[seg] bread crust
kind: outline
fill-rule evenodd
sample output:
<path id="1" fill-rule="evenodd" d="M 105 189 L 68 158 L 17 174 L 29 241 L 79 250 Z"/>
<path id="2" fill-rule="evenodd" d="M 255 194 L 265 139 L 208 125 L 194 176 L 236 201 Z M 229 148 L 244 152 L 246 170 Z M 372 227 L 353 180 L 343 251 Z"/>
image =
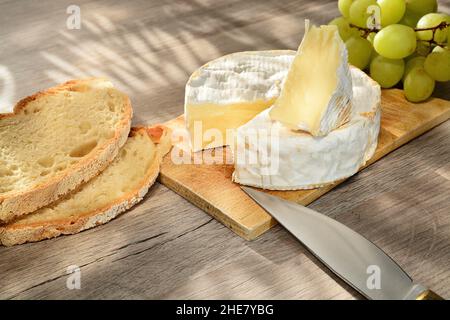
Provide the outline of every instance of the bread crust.
<path id="1" fill-rule="evenodd" d="M 136 189 L 131 191 L 103 207 L 93 211 L 81 212 L 75 217 L 51 220 L 45 223 L 37 222 L 24 225 L 14 225 L 14 223 L 0 227 L 0 245 L 9 246 L 31 242 L 35 242 L 56 237 L 62 235 L 76 234 L 80 232 L 106 223 L 113 219 L 141 201 L 155 181 L 158 176 L 162 157 L 164 156 L 157 147 L 157 153 L 154 160 Z M 162 139 L 157 139 L 148 132 L 148 127 L 131 128 L 130 135 L 139 134 L 148 134 L 154 143 L 162 144 L 166 145 L 170 138 L 169 129 L 159 125 L 158 128 L 163 128 L 161 135 Z M 167 153 L 170 149 L 165 148 L 163 152 Z"/>
<path id="2" fill-rule="evenodd" d="M 114 136 L 106 141 L 102 147 L 98 148 L 91 154 L 80 161 L 68 170 L 63 171 L 59 174 L 53 177 L 47 182 L 24 191 L 10 192 L 0 196 L 0 223 L 6 223 L 17 217 L 30 213 L 55 201 L 84 183 L 96 176 L 107 167 L 110 162 L 116 157 L 120 148 L 126 142 L 130 129 L 133 112 L 129 98 L 124 94 L 125 115 L 117 126 Z M 91 78 L 82 80 L 72 80 L 52 88 L 42 91 L 23 99 L 16 104 L 12 113 L 0 115 L 0 120 L 9 117 L 14 117 L 31 102 L 40 97 L 54 94 L 65 91 L 82 91 L 87 89 L 95 82 L 101 82 L 105 79 Z"/>

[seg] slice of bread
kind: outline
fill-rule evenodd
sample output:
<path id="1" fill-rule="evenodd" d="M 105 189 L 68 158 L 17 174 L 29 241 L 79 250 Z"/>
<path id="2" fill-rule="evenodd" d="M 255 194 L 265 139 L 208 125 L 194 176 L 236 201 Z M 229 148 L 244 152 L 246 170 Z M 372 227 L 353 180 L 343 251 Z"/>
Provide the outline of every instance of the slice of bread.
<path id="1" fill-rule="evenodd" d="M 120 147 L 125 143 L 129 133 L 132 115 L 131 103 L 128 97 L 114 88 L 108 80 L 94 78 L 85 80 L 75 80 L 33 95 L 24 99 L 17 104 L 12 114 L 0 114 L 0 222 L 8 222 L 14 218 L 34 211 L 55 201 L 59 198 L 100 173 L 116 156 Z"/>
<path id="2" fill-rule="evenodd" d="M 55 237 L 64 234 L 73 234 L 106 223 L 142 200 L 144 196 L 159 174 L 159 168 L 162 157 L 170 150 L 171 142 L 168 128 L 160 126 L 149 128 L 135 128 L 131 130 L 130 136 L 114 161 L 99 175 L 82 186 L 78 189 L 55 203 L 0 227 L 0 243 L 7 246 L 29 242 L 33 242 Z"/>

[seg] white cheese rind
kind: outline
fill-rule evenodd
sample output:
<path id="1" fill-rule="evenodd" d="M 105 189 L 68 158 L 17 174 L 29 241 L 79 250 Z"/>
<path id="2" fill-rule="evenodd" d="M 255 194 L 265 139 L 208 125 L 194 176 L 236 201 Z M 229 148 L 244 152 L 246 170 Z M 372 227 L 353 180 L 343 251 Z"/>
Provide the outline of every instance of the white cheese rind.
<path id="1" fill-rule="evenodd" d="M 282 85 L 292 61 L 292 56 L 289 51 L 282 50 L 270 51 L 243 52 L 231 54 L 209 62 L 192 74 L 186 86 L 185 95 L 185 115 L 186 127 L 190 136 L 192 151 L 199 151 L 206 148 L 220 147 L 227 144 L 226 130 L 233 130 L 244 124 L 265 109 L 271 106 L 280 93 Z M 208 129 L 214 129 L 224 135 L 222 141 L 206 141 L 204 135 Z M 201 129 L 195 131 L 194 123 L 201 124 Z"/>
<path id="2" fill-rule="evenodd" d="M 340 37 L 336 26 L 309 27 L 309 23 L 306 19 L 306 31 L 302 42 L 291 66 L 279 97 L 270 113 L 272 119 L 277 120 L 294 129 L 299 129 L 310 133 L 315 136 L 323 136 L 347 122 L 351 111 L 352 87 L 352 79 L 349 69 L 347 48 Z"/>
<path id="3" fill-rule="evenodd" d="M 233 181 L 245 185 L 274 190 L 291 190 L 315 188 L 347 178 L 358 172 L 361 167 L 373 156 L 377 146 L 381 114 L 381 91 L 379 85 L 358 69 L 352 67 L 351 72 L 353 84 L 352 112 L 348 123 L 322 137 L 316 137 L 304 132 L 291 130 L 280 122 L 271 119 L 269 115 L 270 109 L 264 111 L 242 127 L 238 128 L 235 153 L 235 171 L 233 175 Z M 248 159 L 261 159 L 262 149 L 251 142 L 258 130 L 265 130 L 261 135 L 268 134 L 265 138 L 267 141 L 274 132 L 278 134 L 278 146 L 270 145 L 272 150 L 278 149 L 277 166 L 272 166 L 259 160 L 254 163 L 249 163 Z"/>

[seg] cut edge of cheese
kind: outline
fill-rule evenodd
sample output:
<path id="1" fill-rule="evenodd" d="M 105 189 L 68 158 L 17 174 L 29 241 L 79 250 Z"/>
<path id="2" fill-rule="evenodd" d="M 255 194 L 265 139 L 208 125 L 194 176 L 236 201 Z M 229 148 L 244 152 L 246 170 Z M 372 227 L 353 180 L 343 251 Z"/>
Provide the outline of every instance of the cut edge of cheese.
<path id="1" fill-rule="evenodd" d="M 273 105 L 275 98 L 268 100 L 258 100 L 251 103 L 249 102 L 237 103 L 218 107 L 213 104 L 201 104 L 189 106 L 189 116 L 186 117 L 186 125 L 187 129 L 190 134 L 191 149 L 195 152 L 208 149 L 229 145 L 233 142 L 235 129 L 243 125 L 255 117 L 259 113 Z M 208 118 L 205 120 L 204 113 L 206 109 L 208 112 Z"/>
<path id="2" fill-rule="evenodd" d="M 305 131 L 315 136 L 323 136 L 347 122 L 351 113 L 352 83 L 348 60 L 348 55 L 346 47 L 339 35 L 337 27 L 330 25 L 317 27 L 315 26 L 309 27 L 309 21 L 305 20 L 305 34 L 289 71 L 280 95 L 270 113 L 270 118 L 281 122 L 292 129 Z"/>

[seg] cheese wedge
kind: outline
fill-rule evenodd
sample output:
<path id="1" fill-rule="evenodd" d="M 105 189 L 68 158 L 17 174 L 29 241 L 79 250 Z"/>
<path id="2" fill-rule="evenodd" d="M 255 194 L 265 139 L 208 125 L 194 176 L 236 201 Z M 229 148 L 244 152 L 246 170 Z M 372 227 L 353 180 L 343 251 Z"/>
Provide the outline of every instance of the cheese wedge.
<path id="1" fill-rule="evenodd" d="M 349 68 L 346 47 L 340 37 L 336 26 L 330 25 L 310 28 L 307 20 L 305 35 L 292 64 L 279 97 L 270 113 L 270 117 L 274 120 L 280 121 L 290 128 L 306 131 L 315 136 L 323 136 L 347 122 L 351 113 L 352 83 Z"/>
<path id="2" fill-rule="evenodd" d="M 206 149 L 224 146 L 230 144 L 234 139 L 234 130 L 249 121 L 262 111 L 271 106 L 280 93 L 283 80 L 286 76 L 289 66 L 292 61 L 291 56 L 286 56 L 283 51 L 262 51 L 258 52 L 244 52 L 227 55 L 208 63 L 192 74 L 186 86 L 185 97 L 185 113 L 186 127 L 189 132 L 191 147 L 194 152 Z"/>
<path id="3" fill-rule="evenodd" d="M 267 109 L 243 126 L 237 129 L 236 145 L 234 154 L 235 170 L 233 174 L 233 181 L 245 185 L 273 190 L 292 190 L 317 188 L 347 178 L 356 173 L 373 156 L 377 146 L 381 115 L 381 91 L 379 85 L 357 68 L 351 68 L 353 86 L 352 111 L 349 122 L 322 137 L 315 137 L 305 131 L 292 130 L 281 122 L 271 119 L 270 114 L 273 109 Z"/>

